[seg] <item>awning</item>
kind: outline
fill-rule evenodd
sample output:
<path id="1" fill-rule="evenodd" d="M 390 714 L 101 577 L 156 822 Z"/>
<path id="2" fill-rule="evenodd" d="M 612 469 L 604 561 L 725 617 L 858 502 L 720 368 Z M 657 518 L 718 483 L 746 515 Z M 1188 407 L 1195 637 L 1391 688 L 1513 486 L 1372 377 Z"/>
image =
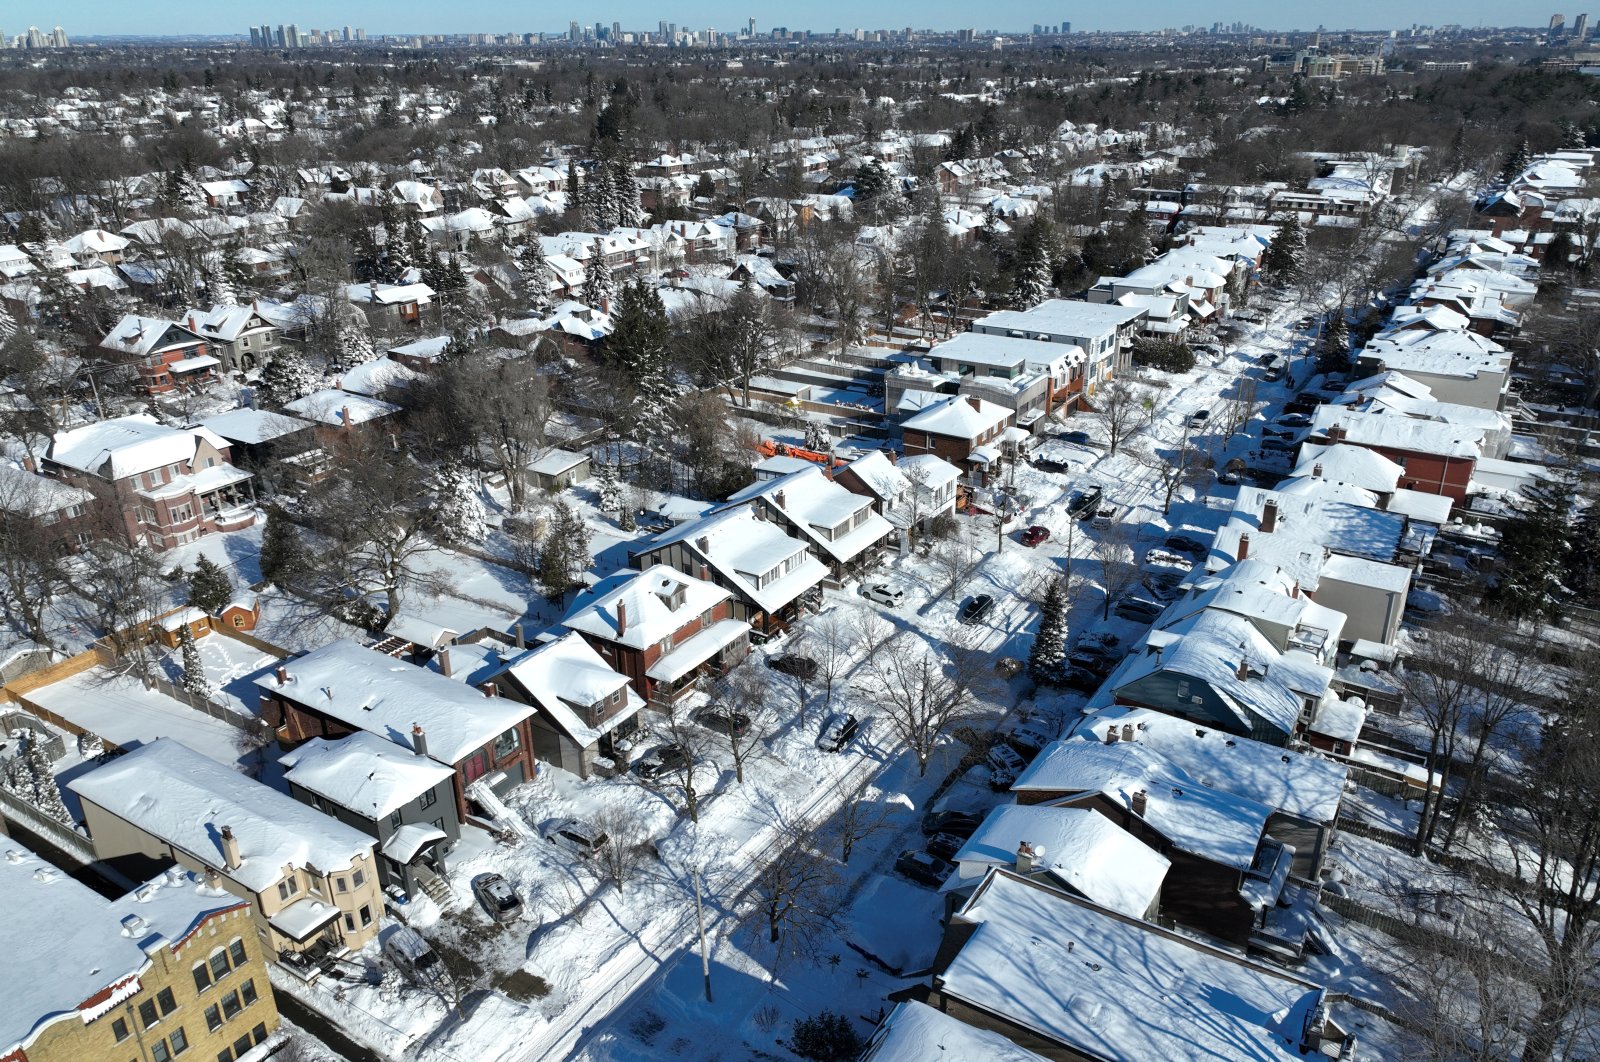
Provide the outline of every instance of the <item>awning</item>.
<path id="1" fill-rule="evenodd" d="M 689 673 L 726 647 L 736 642 L 749 631 L 751 625 L 741 620 L 726 619 L 718 622 L 696 634 L 659 659 L 647 672 L 648 677 L 660 682 L 673 682 Z"/>
<path id="2" fill-rule="evenodd" d="M 337 908 L 309 898 L 301 898 L 268 918 L 274 928 L 298 942 L 303 941 L 319 929 L 336 919 L 339 913 Z"/>
<path id="3" fill-rule="evenodd" d="M 205 355 L 186 359 L 171 363 L 166 366 L 170 372 L 177 373 L 195 371 L 220 365 L 220 360 L 213 356 Z"/>
<path id="4" fill-rule="evenodd" d="M 422 849 L 428 845 L 447 838 L 447 834 L 441 829 L 430 824 L 418 823 L 408 823 L 403 825 L 391 835 L 382 847 L 382 852 L 385 857 L 399 864 L 409 864 Z"/>

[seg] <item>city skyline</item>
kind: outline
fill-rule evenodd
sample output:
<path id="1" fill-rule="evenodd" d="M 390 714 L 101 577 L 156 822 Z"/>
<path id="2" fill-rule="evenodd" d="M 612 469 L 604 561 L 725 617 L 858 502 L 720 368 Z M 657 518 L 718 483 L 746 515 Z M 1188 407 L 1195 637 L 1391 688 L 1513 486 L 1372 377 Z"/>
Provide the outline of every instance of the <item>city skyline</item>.
<path id="1" fill-rule="evenodd" d="M 74 37 L 116 36 L 247 35 L 249 25 L 265 22 L 323 28 L 364 25 L 369 35 L 561 32 L 569 21 L 619 23 L 624 31 L 649 30 L 665 19 L 683 26 L 733 33 L 748 26 L 750 6 L 726 0 L 697 4 L 643 3 L 638 0 L 589 9 L 533 10 L 509 0 L 469 0 L 445 8 L 411 1 L 350 0 L 341 4 L 293 3 L 219 5 L 182 0 L 133 5 L 107 0 L 75 0 L 70 4 L 26 0 L 9 6 L 4 22 L 6 32 L 63 24 Z M 913 16 L 902 5 L 847 3 L 834 0 L 791 12 L 767 13 L 768 21 L 757 17 L 758 33 L 777 25 L 823 32 L 835 29 L 926 28 L 953 30 L 974 26 L 1017 32 L 1069 18 L 1077 32 L 1156 30 L 1191 25 L 1242 22 L 1275 31 L 1312 30 L 1329 22 L 1330 12 L 1320 5 L 1286 6 L 1257 0 L 1205 12 L 1169 0 L 1103 16 L 1092 10 L 1058 12 L 1045 4 L 1010 1 L 974 12 L 967 4 L 939 3 L 918 5 Z M 1504 7 L 1478 0 L 1443 11 L 1435 4 L 1358 1 L 1340 7 L 1336 15 L 1344 23 L 1327 29 L 1403 29 L 1415 24 L 1545 24 L 1549 13 L 1508 19 Z"/>

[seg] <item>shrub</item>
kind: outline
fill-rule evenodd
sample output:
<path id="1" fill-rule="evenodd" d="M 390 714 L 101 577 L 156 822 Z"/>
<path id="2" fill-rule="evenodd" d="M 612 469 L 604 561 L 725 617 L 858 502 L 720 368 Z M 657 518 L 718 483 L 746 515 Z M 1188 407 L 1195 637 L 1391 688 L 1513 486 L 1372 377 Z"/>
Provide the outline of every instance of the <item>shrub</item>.
<path id="1" fill-rule="evenodd" d="M 865 1046 L 863 1038 L 856 1032 L 849 1019 L 832 1011 L 824 1011 L 816 1015 L 795 1022 L 790 1049 L 800 1057 L 820 1062 L 849 1062 L 859 1056 Z"/>
<path id="2" fill-rule="evenodd" d="M 1196 361 L 1192 351 L 1184 342 L 1163 340 L 1141 339 L 1135 343 L 1132 359 L 1135 364 L 1171 373 L 1186 373 L 1194 368 Z"/>

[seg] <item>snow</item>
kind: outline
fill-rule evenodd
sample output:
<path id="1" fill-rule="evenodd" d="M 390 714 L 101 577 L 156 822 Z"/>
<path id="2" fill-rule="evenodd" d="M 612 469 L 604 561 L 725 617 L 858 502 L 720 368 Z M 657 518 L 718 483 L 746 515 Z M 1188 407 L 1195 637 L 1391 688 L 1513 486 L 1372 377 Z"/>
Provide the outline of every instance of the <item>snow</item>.
<path id="1" fill-rule="evenodd" d="M 169 735 L 182 735 L 188 745 L 216 762 L 232 765 L 240 759 L 242 732 L 223 721 L 210 717 L 165 694 L 144 687 L 136 678 L 96 667 L 30 692 L 27 699 L 86 731 L 122 748 L 135 748 Z"/>
<path id="2" fill-rule="evenodd" d="M 940 976 L 945 994 L 987 1011 L 1002 1014 L 1052 1041 L 1097 1057 L 1112 1049 L 1116 1057 L 1132 1059 L 1213 1059 L 1240 1062 L 1300 1059 L 1301 1028 L 1324 994 L 1315 985 L 1135 921 L 1120 918 L 1092 904 L 1037 887 L 996 871 L 955 917 L 978 927 Z"/>
<path id="3" fill-rule="evenodd" d="M 325 425 L 336 427 L 361 424 L 400 412 L 399 406 L 363 395 L 336 389 L 322 389 L 286 404 L 284 408 L 290 412 Z"/>
<path id="4" fill-rule="evenodd" d="M 383 818 L 454 775 L 453 768 L 403 749 L 389 741 L 366 732 L 357 732 L 335 742 L 316 737 L 278 759 L 286 769 L 285 780 L 375 821 Z"/>
<path id="5" fill-rule="evenodd" d="M 1020 1047 L 999 1033 L 977 1029 L 922 1003 L 909 1001 L 897 1005 L 881 1025 L 860 1062 L 929 1062 L 940 1058 L 949 1062 L 1043 1062 L 1043 1057 Z"/>
<path id="6" fill-rule="evenodd" d="M 929 406 L 903 422 L 902 430 L 924 432 L 964 440 L 976 439 L 1014 417 L 1014 411 L 983 399 L 957 395 Z"/>
<path id="7" fill-rule="evenodd" d="M 701 630 L 658 659 L 647 671 L 648 677 L 662 683 L 672 683 L 692 671 L 721 650 L 747 636 L 751 626 L 746 621 L 725 619 Z"/>
<path id="8" fill-rule="evenodd" d="M 578 633 L 572 632 L 549 643 L 527 651 L 507 662 L 504 670 L 531 698 L 554 721 L 581 747 L 589 747 L 599 740 L 600 736 L 639 712 L 645 704 L 628 684 L 627 678 L 613 670 Z M 577 713 L 596 709 L 604 716 L 601 727 L 590 727 Z M 612 698 L 623 697 L 622 707 L 612 712 L 606 710 Z"/>
<path id="9" fill-rule="evenodd" d="M 807 550 L 805 544 L 786 535 L 779 526 L 759 519 L 748 504 L 713 514 L 639 543 L 629 551 L 637 556 L 682 541 L 766 613 L 773 614 L 819 582 L 828 574 L 826 568 Z M 706 539 L 705 549 L 698 543 Z"/>
<path id="10" fill-rule="evenodd" d="M 0 926 L 0 947 L 6 952 L 6 1006 L 0 1009 L 0 1050 L 27 1046 L 48 1025 L 59 1020 L 88 1021 L 140 990 L 138 976 L 152 966 L 145 948 L 179 947 L 208 916 L 246 908 L 247 902 L 216 890 L 206 890 L 196 877 L 176 868 L 117 900 L 107 900 L 38 857 L 15 838 L 0 838 L 0 906 L 7 914 Z"/>
<path id="11" fill-rule="evenodd" d="M 254 409 L 239 409 L 207 418 L 199 424 L 224 439 L 248 445 L 265 443 L 313 427 L 309 422 L 280 413 Z"/>
<path id="12" fill-rule="evenodd" d="M 1016 863 L 1020 846 L 1025 843 L 1033 847 L 1033 868 L 1057 879 L 1089 899 L 1109 909 L 1136 918 L 1142 918 L 1158 898 L 1171 861 L 1151 849 L 1103 815 L 1091 809 L 1034 805 L 1007 805 L 994 809 L 955 856 L 958 871 L 946 882 L 946 888 L 978 885 L 991 866 L 1011 867 Z"/>
<path id="13" fill-rule="evenodd" d="M 618 572 L 579 594 L 571 610 L 562 622 L 564 626 L 602 640 L 641 649 L 671 637 L 679 630 L 730 597 L 729 591 L 714 584 L 684 575 L 664 565 L 654 565 L 641 572 Z M 675 608 L 669 603 L 681 591 L 683 601 Z M 625 626 L 618 610 L 620 606 L 626 614 Z"/>
<path id="14" fill-rule="evenodd" d="M 228 443 L 205 429 L 175 429 L 161 424 L 148 414 L 138 414 L 103 421 L 59 433 L 52 440 L 49 459 L 58 464 L 112 480 L 120 480 L 167 465 L 192 461 L 198 439 L 204 439 L 225 452 Z"/>
<path id="15" fill-rule="evenodd" d="M 321 874 L 351 868 L 364 858 L 370 861 L 373 841 L 366 835 L 201 754 L 172 738 L 161 738 L 68 783 L 82 800 L 95 804 L 147 834 L 193 856 L 257 894 L 275 885 L 284 875 L 284 867 L 315 867 Z M 230 826 L 238 844 L 242 862 L 237 868 L 227 869 L 219 831 Z"/>

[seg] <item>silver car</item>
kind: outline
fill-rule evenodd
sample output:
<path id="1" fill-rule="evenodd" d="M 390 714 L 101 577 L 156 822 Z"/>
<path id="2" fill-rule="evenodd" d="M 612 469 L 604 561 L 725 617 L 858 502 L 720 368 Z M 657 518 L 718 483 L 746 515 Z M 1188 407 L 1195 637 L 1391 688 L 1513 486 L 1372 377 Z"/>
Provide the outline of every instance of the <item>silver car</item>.
<path id="1" fill-rule="evenodd" d="M 608 843 L 608 837 L 604 832 L 577 819 L 564 819 L 547 823 L 540 831 L 547 841 L 582 858 L 591 858 Z"/>

